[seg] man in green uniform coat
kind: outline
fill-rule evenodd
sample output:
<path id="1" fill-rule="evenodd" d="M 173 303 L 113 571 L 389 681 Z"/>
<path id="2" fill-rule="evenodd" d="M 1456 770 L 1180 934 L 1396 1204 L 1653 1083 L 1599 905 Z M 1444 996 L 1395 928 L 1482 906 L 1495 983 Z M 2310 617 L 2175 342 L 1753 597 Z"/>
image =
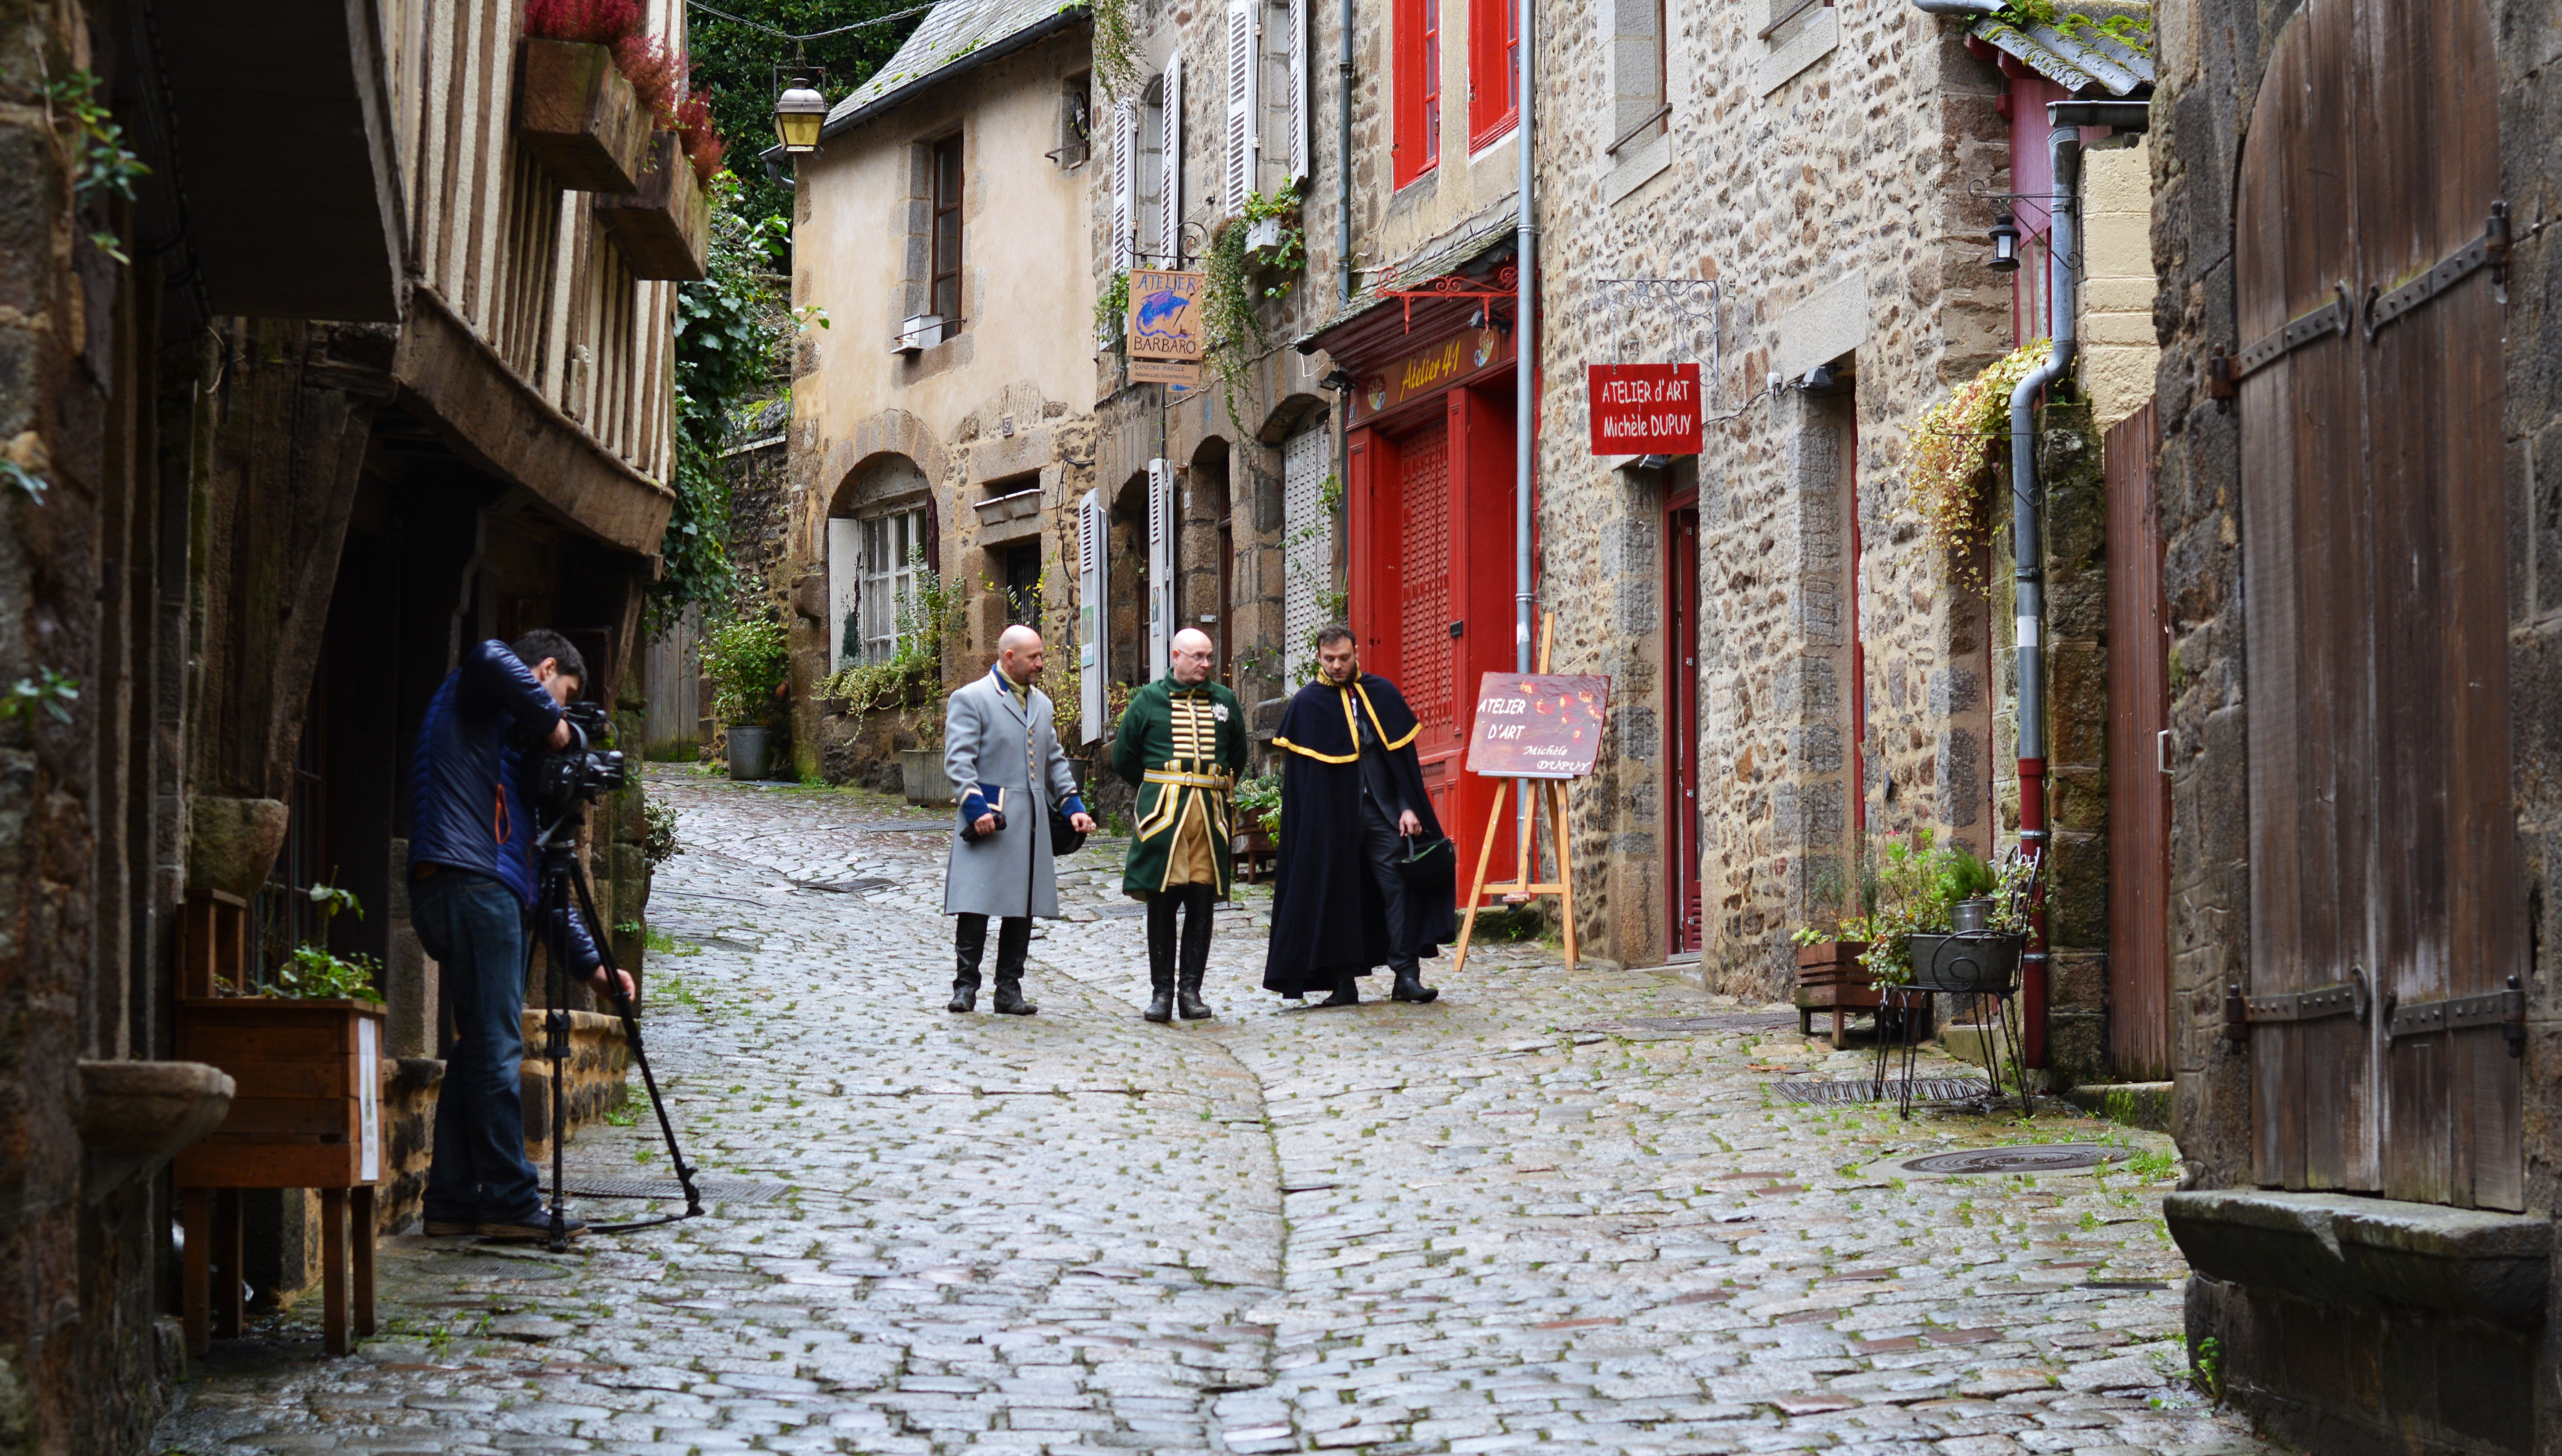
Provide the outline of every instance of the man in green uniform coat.
<path id="1" fill-rule="evenodd" d="M 1214 1013 L 1200 997 L 1215 901 L 1227 899 L 1232 882 L 1232 786 L 1247 761 L 1247 739 L 1239 700 L 1227 687 L 1210 680 L 1213 646 L 1205 634 L 1186 628 L 1171 641 L 1169 677 L 1138 688 L 1121 717 L 1113 751 L 1115 773 L 1139 790 L 1124 881 L 1125 892 L 1146 902 L 1153 995 L 1145 1018 L 1158 1024 L 1171 1020 L 1177 997 L 1178 915 L 1180 910 L 1180 1009 L 1184 1019 L 1206 1018 Z"/>

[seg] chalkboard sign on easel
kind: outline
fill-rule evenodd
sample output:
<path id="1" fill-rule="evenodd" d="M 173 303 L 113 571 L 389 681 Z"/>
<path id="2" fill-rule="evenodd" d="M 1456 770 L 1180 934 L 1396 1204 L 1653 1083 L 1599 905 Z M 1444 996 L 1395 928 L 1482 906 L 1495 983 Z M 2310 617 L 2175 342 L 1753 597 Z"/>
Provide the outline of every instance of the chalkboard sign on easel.
<path id="1" fill-rule="evenodd" d="M 1559 896 L 1566 965 L 1577 964 L 1571 857 L 1565 816 L 1566 785 L 1593 772 L 1606 719 L 1607 676 L 1548 674 L 1556 613 L 1545 613 L 1534 672 L 1487 672 L 1481 680 L 1465 770 L 1498 781 L 1454 953 L 1453 973 L 1463 970 L 1476 916 L 1489 894 L 1507 905 L 1526 904 L 1544 895 Z M 1515 863 L 1511 879 L 1489 884 L 1487 877 L 1509 791 L 1521 780 L 1526 801 L 1538 785 L 1516 841 Z M 1544 805 L 1556 879 L 1538 880 L 1538 825 Z"/>

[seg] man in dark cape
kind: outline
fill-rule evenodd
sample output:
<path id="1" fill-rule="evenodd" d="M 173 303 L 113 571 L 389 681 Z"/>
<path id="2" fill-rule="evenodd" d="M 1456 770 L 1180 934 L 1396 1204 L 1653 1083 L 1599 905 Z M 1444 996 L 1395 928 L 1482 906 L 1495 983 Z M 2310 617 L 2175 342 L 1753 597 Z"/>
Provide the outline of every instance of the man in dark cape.
<path id="1" fill-rule="evenodd" d="M 1438 993 L 1420 981 L 1418 959 L 1431 956 L 1455 933 L 1455 854 L 1432 811 L 1413 744 L 1419 724 L 1398 690 L 1388 679 L 1360 671 L 1353 634 L 1337 625 L 1319 633 L 1320 678 L 1299 690 L 1287 707 L 1273 744 L 1285 753 L 1275 894 L 1264 988 L 1295 999 L 1314 989 L 1330 993 L 1326 1006 L 1358 1003 L 1358 978 L 1384 964 L 1394 976 L 1394 1000 L 1428 1003 Z"/>

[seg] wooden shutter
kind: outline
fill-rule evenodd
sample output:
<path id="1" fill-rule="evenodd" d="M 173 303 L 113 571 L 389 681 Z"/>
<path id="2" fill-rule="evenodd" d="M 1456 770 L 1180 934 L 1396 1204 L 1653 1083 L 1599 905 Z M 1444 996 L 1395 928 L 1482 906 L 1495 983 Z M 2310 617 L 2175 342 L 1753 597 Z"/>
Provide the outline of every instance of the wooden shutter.
<path id="1" fill-rule="evenodd" d="M 1242 213 L 1246 197 L 1256 190 L 1259 141 L 1257 121 L 1259 51 L 1259 9 L 1264 0 L 1228 0 L 1226 66 L 1225 210 L 1232 215 Z"/>
<path id="2" fill-rule="evenodd" d="M 1449 430 L 1445 422 L 1437 421 L 1399 444 L 1402 468 L 1398 538 L 1401 592 L 1398 604 L 1400 686 L 1424 731 L 1423 738 L 1438 746 L 1455 722 L 1452 622 L 1459 616 L 1453 609 L 1450 508 Z"/>
<path id="3" fill-rule="evenodd" d="M 2498 195 L 2496 65 L 2480 0 L 2318 0 L 2297 10 L 2278 40 L 2247 135 L 2236 207 L 2236 272 L 2250 796 L 2250 1001 L 2256 1180 L 2266 1185 L 2376 1190 L 2394 1198 L 2514 1209 L 2523 1203 L 2518 1061 L 2508 1055 L 2497 999 L 2527 969 L 2526 918 L 2511 797 L 2500 311 L 2487 270 L 2461 267 Z M 2302 993 L 2356 987 L 2336 1012 Z"/>
<path id="4" fill-rule="evenodd" d="M 1106 627 L 1109 613 L 1108 576 L 1108 520 L 1100 490 L 1087 490 L 1078 502 L 1079 590 L 1079 680 L 1081 692 L 1081 740 L 1090 743 L 1102 738 L 1106 728 L 1107 698 Z"/>
<path id="5" fill-rule="evenodd" d="M 1290 175 L 1294 180 L 1304 182 L 1312 176 L 1309 100 L 1311 78 L 1311 36 L 1307 0 L 1288 0 L 1289 31 L 1286 49 L 1288 60 L 1288 138 Z"/>
<path id="6" fill-rule="evenodd" d="M 1115 273 L 1126 273 L 1134 266 L 1136 214 L 1135 199 L 1135 174 L 1139 141 L 1138 109 L 1129 101 L 1123 100 L 1115 102 L 1111 220 L 1112 233 L 1111 254 Z"/>
<path id="7" fill-rule="evenodd" d="M 1183 99 L 1181 58 L 1177 56 L 1169 59 L 1163 78 L 1162 133 L 1161 228 L 1162 267 L 1181 269 L 1183 265 Z"/>
<path id="8" fill-rule="evenodd" d="M 1150 681 L 1164 676 L 1170 669 L 1170 641 L 1175 630 L 1176 563 L 1174 546 L 1175 516 L 1173 497 L 1174 465 L 1162 457 L 1149 462 L 1148 507 L 1148 627 Z"/>
<path id="9" fill-rule="evenodd" d="M 1323 599 L 1333 588 L 1333 522 L 1324 502 L 1324 485 L 1330 470 L 1329 432 L 1322 422 L 1287 439 L 1283 453 L 1284 611 L 1283 673 L 1286 685 L 1293 687 L 1315 676 L 1313 636 L 1324 624 Z"/>

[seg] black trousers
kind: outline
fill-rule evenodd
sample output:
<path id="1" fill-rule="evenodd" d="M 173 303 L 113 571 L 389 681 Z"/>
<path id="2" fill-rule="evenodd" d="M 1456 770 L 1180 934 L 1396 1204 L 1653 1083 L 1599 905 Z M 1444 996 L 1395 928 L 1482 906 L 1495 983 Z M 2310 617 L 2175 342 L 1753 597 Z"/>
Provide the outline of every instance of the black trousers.
<path id="1" fill-rule="evenodd" d="M 1000 983 L 1020 981 L 1025 965 L 1031 928 L 1030 917 L 1002 917 L 994 979 Z M 957 982 L 975 988 L 979 983 L 979 968 L 986 944 L 988 915 L 961 912 L 956 918 Z"/>
<path id="2" fill-rule="evenodd" d="M 1210 942 L 1216 888 L 1206 884 L 1189 884 L 1158 891 L 1147 901 L 1147 932 L 1153 985 L 1169 985 L 1179 966 L 1188 984 L 1196 985 L 1204 970 Z M 1178 964 L 1178 912 L 1182 918 Z"/>
<path id="3" fill-rule="evenodd" d="M 1363 794 L 1363 822 L 1361 845 L 1364 867 L 1378 893 L 1384 909 L 1390 952 L 1389 967 L 1392 975 L 1401 978 L 1418 972 L 1418 961 L 1409 937 L 1407 890 L 1400 864 L 1407 852 L 1408 842 L 1371 795 Z"/>

